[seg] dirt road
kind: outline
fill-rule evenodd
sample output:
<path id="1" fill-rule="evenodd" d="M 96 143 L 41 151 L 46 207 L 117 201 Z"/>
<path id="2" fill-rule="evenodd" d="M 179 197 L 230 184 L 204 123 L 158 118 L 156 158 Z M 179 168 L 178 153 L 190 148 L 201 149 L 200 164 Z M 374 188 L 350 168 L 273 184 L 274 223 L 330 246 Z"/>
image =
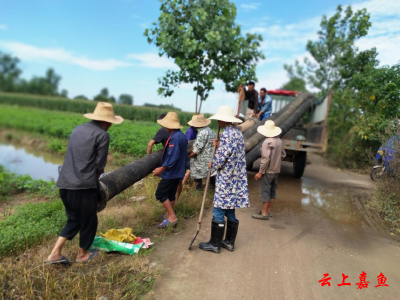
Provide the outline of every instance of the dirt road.
<path id="1" fill-rule="evenodd" d="M 304 177 L 299 181 L 291 177 L 291 164 L 284 163 L 278 188 L 278 194 L 273 217 L 266 221 L 252 219 L 251 215 L 259 211 L 258 183 L 253 180 L 254 173 L 249 172 L 249 184 L 251 208 L 237 210 L 237 217 L 240 221 L 239 231 L 235 246 L 235 251 L 231 253 L 223 249 L 220 254 L 208 253 L 198 249 L 198 241 L 208 241 L 210 233 L 211 213 L 207 214 L 203 227 L 191 251 L 186 250 L 197 228 L 194 220 L 185 224 L 186 229 L 162 243 L 152 256 L 163 266 L 162 276 L 156 280 L 155 291 L 147 298 L 172 300 L 181 299 L 221 299 L 400 299 L 400 244 L 376 228 L 359 203 L 358 198 L 371 188 L 371 183 L 368 177 L 341 171 L 330 167 L 318 156 L 310 156 L 311 164 L 307 166 Z M 363 271 L 367 274 L 368 288 L 357 289 L 360 275 Z M 382 272 L 386 278 L 389 287 L 378 287 L 377 277 Z M 322 287 L 319 282 L 327 272 L 331 278 L 330 284 Z M 338 286 L 342 281 L 342 273 L 349 277 L 345 280 L 352 286 Z"/>

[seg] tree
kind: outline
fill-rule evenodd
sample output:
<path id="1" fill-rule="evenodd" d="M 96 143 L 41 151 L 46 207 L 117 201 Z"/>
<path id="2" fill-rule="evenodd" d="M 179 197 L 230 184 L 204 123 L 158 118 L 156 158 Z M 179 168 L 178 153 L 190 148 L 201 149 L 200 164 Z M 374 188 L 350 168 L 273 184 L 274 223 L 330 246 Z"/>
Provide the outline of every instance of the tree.
<path id="1" fill-rule="evenodd" d="M 133 103 L 133 96 L 128 94 L 121 94 L 119 97 L 118 103 L 120 104 L 133 105 L 134 101 Z"/>
<path id="2" fill-rule="evenodd" d="M 360 52 L 355 45 L 356 41 L 362 37 L 366 36 L 371 25 L 369 13 L 364 9 L 353 12 L 349 5 L 345 10 L 339 5 L 335 14 L 329 19 L 324 15 L 321 22 L 321 28 L 318 32 L 318 40 L 308 42 L 306 47 L 312 59 L 304 59 L 304 66 L 296 62 L 294 66 L 286 66 L 290 78 L 290 70 L 293 76 L 303 79 L 307 85 L 317 89 L 320 96 L 327 95 L 330 91 L 334 91 L 328 121 L 329 133 L 329 152 L 338 154 L 338 160 L 345 162 L 354 160 L 357 156 L 355 149 L 361 149 L 359 141 L 353 138 L 356 123 L 360 113 L 354 97 L 355 89 L 350 83 L 355 75 L 364 73 L 368 68 L 364 65 L 373 66 L 378 64 L 372 50 Z M 367 156 L 360 150 L 359 156 Z"/>
<path id="3" fill-rule="evenodd" d="M 396 65 L 391 67 L 385 66 L 377 68 L 373 65 L 367 65 L 362 73 L 355 74 L 349 85 L 354 89 L 354 96 L 356 104 L 360 113 L 358 116 L 356 124 L 358 134 L 363 140 L 371 142 L 377 147 L 380 145 L 382 136 L 391 136 L 394 132 L 386 132 L 388 127 L 396 131 L 395 121 L 400 115 L 400 65 Z"/>
<path id="4" fill-rule="evenodd" d="M 16 89 L 16 84 L 22 71 L 18 67 L 19 62 L 20 62 L 18 58 L 4 53 L 0 52 L 0 91 L 8 92 L 12 92 Z"/>
<path id="5" fill-rule="evenodd" d="M 288 65 L 284 65 L 284 67 L 287 72 L 289 77 L 289 81 L 282 86 L 281 89 L 285 90 L 298 91 L 305 92 L 307 91 L 306 86 L 306 82 L 304 78 L 303 80 L 304 75 L 302 67 L 299 65 L 298 61 L 296 61 L 294 66 Z"/>
<path id="6" fill-rule="evenodd" d="M 72 99 L 85 100 L 89 100 L 86 96 L 82 95 L 78 95 L 76 96 Z"/>
<path id="7" fill-rule="evenodd" d="M 180 0 L 161 0 L 160 15 L 157 23 L 153 23 L 154 27 L 150 29 L 146 29 L 144 34 L 148 39 L 148 43 L 153 43 L 158 47 L 160 56 L 165 55 L 170 58 L 174 59 L 175 64 L 179 67 L 179 71 L 168 70 L 165 76 L 159 80 L 160 87 L 157 92 L 165 97 L 173 95 L 173 89 L 183 83 L 195 84 L 194 91 L 196 91 L 196 114 L 199 110 L 198 105 L 198 96 L 201 103 L 206 100 L 213 87 L 214 82 L 218 79 L 225 83 L 226 91 L 236 91 L 238 84 L 251 79 L 256 80 L 255 73 L 256 61 L 264 57 L 259 50 L 261 36 L 247 33 L 246 37 L 242 36 L 240 26 L 235 24 L 236 6 L 228 0 L 206 0 L 202 1 Z"/>
<path id="8" fill-rule="evenodd" d="M 61 79 L 61 76 L 57 75 L 59 74 L 56 74 L 53 68 L 49 68 L 46 72 L 45 77 L 45 81 L 47 84 L 50 91 L 50 95 L 57 95 L 58 91 L 58 86 Z"/>
<path id="9" fill-rule="evenodd" d="M 63 89 L 60 94 L 61 97 L 68 98 L 68 91 L 65 89 Z"/>
<path id="10" fill-rule="evenodd" d="M 95 101 L 104 102 L 110 102 L 115 103 L 116 101 L 114 97 L 113 96 L 109 96 L 109 92 L 107 88 L 103 88 L 98 95 L 95 96 L 93 100 Z"/>

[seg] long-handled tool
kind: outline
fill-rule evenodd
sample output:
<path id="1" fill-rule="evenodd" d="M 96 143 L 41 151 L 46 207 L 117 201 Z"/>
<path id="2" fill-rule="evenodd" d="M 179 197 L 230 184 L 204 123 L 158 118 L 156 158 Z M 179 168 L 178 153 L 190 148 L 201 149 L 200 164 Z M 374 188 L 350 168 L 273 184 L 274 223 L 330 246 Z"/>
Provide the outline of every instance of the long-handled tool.
<path id="1" fill-rule="evenodd" d="M 203 199 L 201 207 L 199 219 L 197 223 L 197 231 L 195 235 L 191 241 L 190 246 L 189 244 L 188 250 L 190 250 L 192 245 L 200 231 L 203 217 L 205 202 L 209 185 L 211 174 L 211 172 L 212 168 L 209 168 L 207 178 L 204 192 Z M 217 136 L 217 140 L 219 140 L 220 132 L 220 126 L 218 126 Z M 212 155 L 212 160 L 214 156 L 216 151 L 216 147 L 214 145 Z"/>

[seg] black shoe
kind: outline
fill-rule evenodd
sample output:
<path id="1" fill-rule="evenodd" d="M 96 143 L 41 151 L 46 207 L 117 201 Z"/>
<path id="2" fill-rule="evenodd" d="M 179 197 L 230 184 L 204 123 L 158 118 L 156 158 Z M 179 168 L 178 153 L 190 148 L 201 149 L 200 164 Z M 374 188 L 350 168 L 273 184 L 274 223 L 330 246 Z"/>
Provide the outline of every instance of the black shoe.
<path id="1" fill-rule="evenodd" d="M 239 221 L 235 221 L 227 220 L 227 230 L 225 240 L 221 241 L 220 246 L 230 251 L 234 251 L 234 243 L 237 235 L 239 223 Z"/>
<path id="2" fill-rule="evenodd" d="M 203 190 L 202 186 L 203 188 L 202 183 L 202 179 L 195 179 L 196 191 L 201 191 Z"/>
<path id="3" fill-rule="evenodd" d="M 199 248 L 205 251 L 210 251 L 216 253 L 220 253 L 220 244 L 223 238 L 225 230 L 225 223 L 220 223 L 213 221 L 212 220 L 211 237 L 209 243 L 203 242 L 199 244 Z"/>

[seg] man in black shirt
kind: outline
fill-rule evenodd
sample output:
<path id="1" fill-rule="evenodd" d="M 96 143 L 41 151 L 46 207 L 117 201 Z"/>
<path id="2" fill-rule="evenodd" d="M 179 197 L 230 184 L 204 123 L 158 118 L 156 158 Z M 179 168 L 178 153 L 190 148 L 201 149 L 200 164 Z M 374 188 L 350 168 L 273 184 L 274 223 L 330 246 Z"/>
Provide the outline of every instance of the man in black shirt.
<path id="1" fill-rule="evenodd" d="M 79 249 L 75 262 L 87 262 L 98 254 L 96 251 L 88 251 L 96 234 L 98 222 L 97 215 L 97 206 L 100 195 L 98 189 L 99 184 L 98 180 L 101 174 L 104 173 L 104 168 L 107 162 L 109 143 L 109 135 L 107 131 L 112 124 L 120 124 L 124 119 L 115 115 L 111 103 L 99 102 L 96 107 L 95 112 L 83 115 L 93 121 L 77 126 L 71 133 L 63 165 L 60 171 L 58 180 L 56 185 L 59 189 L 60 196 L 65 208 L 67 217 L 67 223 L 63 229 L 51 253 L 45 263 L 52 263 L 65 264 L 72 263 L 66 257 L 62 256 L 61 251 L 63 246 L 67 240 L 71 240 L 80 232 Z"/>
<path id="2" fill-rule="evenodd" d="M 151 152 L 152 154 L 152 148 L 154 144 L 157 144 L 162 143 L 163 147 L 165 147 L 165 145 L 171 135 L 172 134 L 168 133 L 164 127 L 161 127 L 153 138 L 148 144 L 147 149 L 147 154 L 148 156 Z M 166 115 L 167 114 L 162 114 L 158 117 L 158 121 L 159 120 L 163 119 Z"/>
<path id="3" fill-rule="evenodd" d="M 257 91 L 255 89 L 255 84 L 253 81 L 249 81 L 247 86 L 249 90 L 244 90 L 244 98 L 242 102 L 241 108 L 241 112 L 245 115 L 245 120 L 246 120 L 252 117 L 255 117 L 258 112 L 258 101 L 259 95 Z M 244 105 L 248 100 L 247 108 L 246 109 Z M 239 89 L 244 89 L 244 87 L 240 85 Z"/>

